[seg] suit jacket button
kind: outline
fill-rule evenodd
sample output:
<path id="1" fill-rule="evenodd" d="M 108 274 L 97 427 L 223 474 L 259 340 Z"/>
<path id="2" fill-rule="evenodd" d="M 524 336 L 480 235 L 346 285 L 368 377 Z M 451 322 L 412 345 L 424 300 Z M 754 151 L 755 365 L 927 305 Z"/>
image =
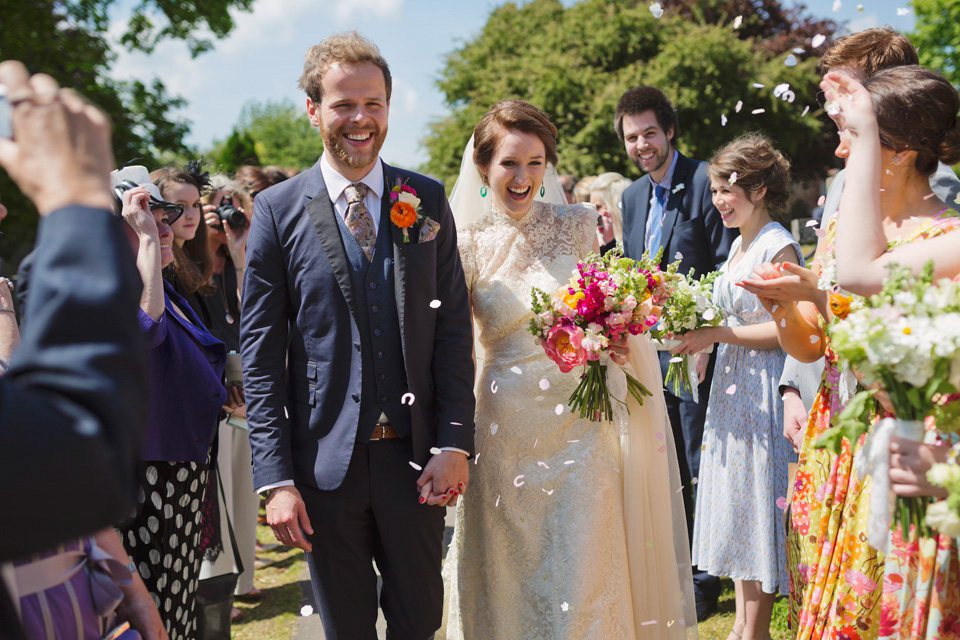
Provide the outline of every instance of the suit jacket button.
<path id="1" fill-rule="evenodd" d="M 380 308 L 376 305 L 374 305 L 371 307 L 371 311 L 374 313 L 378 313 L 379 309 Z"/>
<path id="2" fill-rule="evenodd" d="M 370 282 L 369 284 L 369 288 L 372 290 L 376 289 L 377 288 L 377 284 L 374 282 Z"/>
<path id="3" fill-rule="evenodd" d="M 352 398 L 355 402 L 359 403 L 360 401 L 360 395 L 355 393 L 356 394 L 352 394 Z"/>
<path id="4" fill-rule="evenodd" d="M 382 394 L 379 398 L 379 400 L 381 403 L 385 403 L 387 399 L 387 397 L 383 395 Z"/>
<path id="5" fill-rule="evenodd" d="M 376 355 L 376 356 L 378 359 L 382 359 L 383 357 L 383 352 L 378 352 Z"/>

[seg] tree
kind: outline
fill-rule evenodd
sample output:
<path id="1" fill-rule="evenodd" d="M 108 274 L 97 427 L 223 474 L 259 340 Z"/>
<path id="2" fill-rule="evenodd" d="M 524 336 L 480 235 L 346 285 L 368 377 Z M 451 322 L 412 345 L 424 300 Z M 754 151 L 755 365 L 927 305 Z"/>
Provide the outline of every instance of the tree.
<path id="1" fill-rule="evenodd" d="M 255 148 L 255 144 L 253 139 L 247 131 L 240 132 L 235 128 L 227 139 L 213 154 L 215 169 L 219 172 L 231 174 L 240 166 L 245 165 L 259 166 L 261 163 Z"/>
<path id="2" fill-rule="evenodd" d="M 42 72 L 50 74 L 63 86 L 74 88 L 106 112 L 112 121 L 114 153 L 119 164 L 136 157 L 149 166 L 159 154 L 186 152 L 183 139 L 189 128 L 187 124 L 174 118 L 172 112 L 184 105 L 182 98 L 169 96 L 162 82 L 154 77 L 122 82 L 108 78 L 108 70 L 116 57 L 107 40 L 108 12 L 115 0 L 0 0 L 0 59 L 18 59 L 25 62 L 33 73 Z M 150 52 L 161 39 L 169 37 L 184 39 L 195 56 L 211 47 L 210 41 L 193 35 L 205 29 L 220 38 L 232 29 L 233 22 L 228 9 L 249 10 L 253 0 L 207 0 L 201 3 L 184 0 L 141 0 L 136 6 L 121 40 L 128 48 Z M 32 246 L 36 223 L 32 205 L 19 192 L 4 172 L 0 171 L 0 195 L 14 214 L 4 223 L 3 254 L 12 260 L 3 270 L 13 267 Z"/>
<path id="3" fill-rule="evenodd" d="M 323 146 L 319 133 L 310 123 L 303 109 L 288 101 L 247 102 L 242 110 L 230 139 L 215 146 L 212 156 L 222 163 L 221 170 L 230 171 L 241 163 L 231 165 L 221 159 L 222 147 L 230 145 L 234 135 L 241 133 L 249 139 L 253 153 L 261 164 L 305 169 L 313 165 L 322 152 Z"/>
<path id="4" fill-rule="evenodd" d="M 909 36 L 917 48 L 921 65 L 941 71 L 955 87 L 960 87 L 960 4 L 953 0 L 912 0 L 911 4 L 916 16 L 915 31 Z"/>
<path id="5" fill-rule="evenodd" d="M 461 153 L 472 129 L 489 107 L 502 98 L 521 98 L 543 108 L 557 124 L 561 172 L 586 175 L 609 171 L 638 176 L 613 130 L 613 114 L 618 97 L 628 88 L 641 84 L 659 86 L 674 100 L 680 119 L 679 150 L 695 157 L 708 158 L 721 145 L 744 131 L 764 130 L 792 160 L 795 174 L 804 178 L 824 173 L 832 145 L 829 127 L 818 118 L 816 56 L 792 53 L 798 64 L 787 67 L 781 44 L 769 47 L 756 37 L 745 38 L 728 24 L 707 24 L 708 13 L 701 9 L 701 19 L 670 9 L 658 20 L 646 0 L 587 0 L 565 9 L 558 0 L 534 0 L 522 6 L 509 3 L 492 12 L 481 34 L 449 55 L 438 82 L 452 115 L 433 123 L 425 144 L 431 156 L 424 170 L 446 181 L 449 188 L 459 170 Z M 774 96 L 774 87 L 787 82 L 796 99 L 791 103 Z M 809 113 L 803 115 L 805 104 L 812 106 Z"/>

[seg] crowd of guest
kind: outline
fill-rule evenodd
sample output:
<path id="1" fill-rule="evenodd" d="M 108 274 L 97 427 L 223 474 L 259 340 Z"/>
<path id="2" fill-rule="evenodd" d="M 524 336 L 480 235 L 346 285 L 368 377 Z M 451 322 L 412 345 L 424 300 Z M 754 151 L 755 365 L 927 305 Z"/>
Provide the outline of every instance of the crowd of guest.
<path id="1" fill-rule="evenodd" d="M 712 300 L 724 313 L 724 324 L 688 332 L 658 356 L 662 374 L 677 355 L 695 364 L 695 390 L 663 393 L 674 440 L 692 562 L 697 619 L 707 619 L 716 609 L 721 577 L 734 582 L 736 615 L 728 640 L 766 640 L 777 594 L 786 595 L 796 638 L 960 638 L 960 562 L 955 538 L 893 530 L 883 550 L 866 542 L 872 484 L 855 471 L 854 459 L 864 441 L 846 442 L 839 454 L 817 445 L 849 401 L 848 367 L 830 347 L 831 290 L 867 296 L 879 290 L 890 259 L 920 270 L 932 255 L 937 276 L 958 278 L 959 181 L 949 166 L 960 160 L 960 95 L 939 73 L 921 68 L 912 43 L 888 28 L 857 32 L 835 41 L 819 62 L 839 135 L 835 155 L 846 163 L 826 194 L 817 248 L 809 264 L 781 218 L 792 197 L 789 160 L 771 138 L 751 133 L 729 141 L 707 163 L 687 158 L 676 148 L 680 123 L 669 96 L 652 86 L 629 89 L 618 102 L 613 126 L 629 158 L 645 175 L 635 182 L 616 172 L 558 178 L 567 200 L 596 208 L 596 247 L 636 258 L 662 249 L 662 266 L 680 259 L 681 271 L 701 275 L 717 270 Z M 44 515 L 0 524 L 0 638 L 93 638 L 135 632 L 147 639 L 216 637 L 239 614 L 230 597 L 256 599 L 256 524 L 261 498 L 255 491 L 241 367 L 239 361 L 247 243 L 257 195 L 297 173 L 274 167 L 241 167 L 231 176 L 207 173 L 197 161 L 183 167 L 112 166 L 107 130 L 100 113 L 44 76 L 29 78 L 20 64 L 5 62 L 0 72 L 16 110 L 16 142 L 0 139 L 0 161 L 43 215 L 36 249 L 22 264 L 17 289 L 21 322 L 15 320 L 13 282 L 0 282 L 0 474 L 6 486 L 37 486 L 29 501 L 15 499 L 11 512 L 30 514 L 46 503 Z M 890 479 L 897 494 L 944 496 L 924 479 L 932 462 L 947 460 L 951 439 L 943 433 L 924 444 L 895 438 L 890 449 Z M 38 167 L 67 165 L 60 194 L 28 175 Z M 871 414 L 871 425 L 893 412 L 882 400 Z M 74 487 L 51 481 L 50 474 L 78 479 Z M 48 467 L 28 470 L 22 461 L 41 458 Z"/>

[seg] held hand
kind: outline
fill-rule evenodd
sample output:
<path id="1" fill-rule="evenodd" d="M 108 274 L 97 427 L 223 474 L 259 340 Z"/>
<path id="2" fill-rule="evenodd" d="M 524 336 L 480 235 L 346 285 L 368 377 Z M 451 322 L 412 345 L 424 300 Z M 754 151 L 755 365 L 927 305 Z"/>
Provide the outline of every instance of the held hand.
<path id="1" fill-rule="evenodd" d="M 136 233 L 138 237 L 150 237 L 157 239 L 159 234 L 156 221 L 149 207 L 149 194 L 145 187 L 139 186 L 123 193 L 121 198 L 122 202 L 122 217 Z"/>
<path id="2" fill-rule="evenodd" d="M 867 132 L 877 132 L 877 122 L 872 100 L 869 93 L 859 81 L 844 73 L 830 72 L 825 76 L 820 85 L 830 106 L 834 106 L 839 110 L 835 113 L 829 113 L 833 109 L 828 109 L 828 114 L 842 131 L 853 140 Z"/>
<path id="3" fill-rule="evenodd" d="M 933 485 L 927 480 L 926 474 L 935 463 L 946 462 L 950 447 L 945 445 L 937 446 L 924 444 L 913 440 L 891 437 L 889 446 L 890 456 L 889 478 L 893 492 L 897 495 L 906 497 L 925 496 L 944 498 L 948 495 L 947 489 Z"/>
<path id="4" fill-rule="evenodd" d="M 795 453 L 799 453 L 804 433 L 808 420 L 808 414 L 797 389 L 788 386 L 783 393 L 783 405 L 784 409 L 783 416 L 783 436 L 791 442 Z"/>
<path id="5" fill-rule="evenodd" d="M 669 352 L 675 355 L 695 355 L 707 349 L 716 342 L 713 337 L 713 327 L 704 327 L 704 328 L 693 330 L 686 333 L 679 337 L 680 343 Z"/>
<path id="6" fill-rule="evenodd" d="M 420 493 L 420 502 L 432 505 L 445 506 L 452 500 L 454 505 L 459 494 L 463 493 L 469 480 L 469 472 L 466 455 L 455 451 L 442 451 L 431 457 L 417 481 L 417 486 Z"/>
<path id="7" fill-rule="evenodd" d="M 610 342 L 608 346 L 611 360 L 615 363 L 622 366 L 626 364 L 630 350 L 628 341 L 629 339 L 629 334 L 624 334 L 616 341 Z"/>
<path id="8" fill-rule="evenodd" d="M 699 352 L 694 355 L 694 361 L 699 383 L 703 383 L 705 379 L 709 362 L 710 354 L 703 352 Z"/>
<path id="9" fill-rule="evenodd" d="M 227 402 L 222 408 L 231 416 L 245 417 L 245 400 L 242 388 L 235 384 L 227 384 Z"/>
<path id="10" fill-rule="evenodd" d="M 314 533 L 301 495 L 294 486 L 284 486 L 272 490 L 266 502 L 266 512 L 268 525 L 273 529 L 276 539 L 283 544 L 299 548 L 308 552 L 312 551 L 312 546 L 303 533 L 311 535 Z"/>
<path id="11" fill-rule="evenodd" d="M 0 163 L 20 188 L 34 203 L 42 216 L 64 206 L 73 204 L 113 210 L 113 201 L 109 187 L 109 174 L 114 165 L 110 143 L 109 122 L 102 112 L 86 102 L 76 93 L 67 89 L 61 90 L 51 77 L 44 74 L 30 76 L 22 63 L 15 61 L 0 62 L 0 82 L 6 86 L 13 111 L 12 118 L 14 139 L 0 139 Z"/>

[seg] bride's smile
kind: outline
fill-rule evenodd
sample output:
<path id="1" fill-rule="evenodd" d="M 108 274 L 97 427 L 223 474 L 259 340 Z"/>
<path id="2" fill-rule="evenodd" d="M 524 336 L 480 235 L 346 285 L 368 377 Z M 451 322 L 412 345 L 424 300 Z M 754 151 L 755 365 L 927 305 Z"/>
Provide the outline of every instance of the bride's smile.
<path id="1" fill-rule="evenodd" d="M 536 195 L 542 185 L 546 167 L 546 154 L 544 145 L 538 136 L 511 129 L 503 132 L 495 154 L 488 169 L 487 176 L 496 206 L 510 217 L 519 220 L 529 211 Z"/>

